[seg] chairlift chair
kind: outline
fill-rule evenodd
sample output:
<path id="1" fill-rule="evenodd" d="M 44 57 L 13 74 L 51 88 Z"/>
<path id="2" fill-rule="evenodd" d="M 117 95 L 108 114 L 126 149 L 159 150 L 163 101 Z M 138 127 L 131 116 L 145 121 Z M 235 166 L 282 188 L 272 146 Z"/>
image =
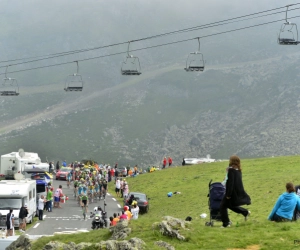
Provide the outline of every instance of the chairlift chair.
<path id="1" fill-rule="evenodd" d="M 141 68 L 139 58 L 135 56 L 129 54 L 129 50 L 130 42 L 128 44 L 127 54 L 126 58 L 122 64 L 121 70 L 121 74 L 124 75 L 140 75 L 141 73 Z"/>
<path id="2" fill-rule="evenodd" d="M 15 78 L 11 78 L 7 77 L 7 73 L 8 65 L 6 68 L 5 74 L 5 78 L 3 79 L 3 83 L 1 88 L 0 91 L 0 95 L 3 96 L 18 96 L 19 94 L 19 87 L 16 79 Z"/>
<path id="3" fill-rule="evenodd" d="M 296 45 L 299 43 L 298 38 L 298 32 L 297 25 L 294 23 L 289 22 L 287 19 L 287 12 L 290 5 L 287 5 L 286 15 L 286 19 L 285 17 L 286 22 L 282 24 L 279 32 L 278 39 L 278 44 L 283 45 Z"/>
<path id="4" fill-rule="evenodd" d="M 186 67 L 184 68 L 187 72 L 202 71 L 200 72 L 204 71 L 205 65 L 205 63 L 203 55 L 200 51 L 200 39 L 198 38 L 199 45 L 198 50 L 199 51 L 191 52 L 188 56 L 188 57 L 186 61 Z"/>
<path id="5" fill-rule="evenodd" d="M 71 91 L 69 92 L 76 91 L 82 91 L 83 87 L 83 83 L 84 83 L 81 75 L 77 73 L 79 72 L 79 68 L 78 61 L 76 61 L 77 65 L 77 72 L 73 74 L 68 76 L 65 83 L 65 87 L 64 89 L 66 92 Z"/>

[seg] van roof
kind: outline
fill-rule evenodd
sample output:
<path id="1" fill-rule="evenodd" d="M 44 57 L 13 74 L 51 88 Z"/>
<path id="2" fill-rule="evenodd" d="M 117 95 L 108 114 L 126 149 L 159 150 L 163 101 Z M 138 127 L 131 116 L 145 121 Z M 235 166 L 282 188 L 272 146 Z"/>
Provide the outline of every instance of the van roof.
<path id="1" fill-rule="evenodd" d="M 17 185 L 25 185 L 31 183 L 35 183 L 35 180 L 26 179 L 24 180 L 2 180 L 1 179 L 0 184 Z"/>

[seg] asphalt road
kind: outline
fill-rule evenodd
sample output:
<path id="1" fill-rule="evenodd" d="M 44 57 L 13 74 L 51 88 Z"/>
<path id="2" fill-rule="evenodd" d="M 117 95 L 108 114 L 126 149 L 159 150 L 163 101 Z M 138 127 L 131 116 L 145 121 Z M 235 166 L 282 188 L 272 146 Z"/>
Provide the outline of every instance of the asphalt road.
<path id="1" fill-rule="evenodd" d="M 52 235 L 58 232 L 64 232 L 64 233 L 76 231 L 87 231 L 91 230 L 91 226 L 92 220 L 89 215 L 90 213 L 95 207 L 100 206 L 104 209 L 104 200 L 98 200 L 93 202 L 89 204 L 87 220 L 83 220 L 82 210 L 75 200 L 73 194 L 73 188 L 67 188 L 66 181 L 60 180 L 54 180 L 53 183 L 54 191 L 59 185 L 63 185 L 62 186 L 63 193 L 69 197 L 69 200 L 65 203 L 61 203 L 62 208 L 53 208 L 53 212 L 48 212 L 44 211 L 44 221 L 39 221 L 31 228 L 26 231 L 26 235 L 27 234 L 31 236 Z M 108 191 L 106 198 L 106 204 L 105 211 L 107 212 L 108 218 L 113 215 L 114 212 L 119 213 L 122 211 L 122 207 Z M 110 191 L 114 193 L 114 190 Z"/>

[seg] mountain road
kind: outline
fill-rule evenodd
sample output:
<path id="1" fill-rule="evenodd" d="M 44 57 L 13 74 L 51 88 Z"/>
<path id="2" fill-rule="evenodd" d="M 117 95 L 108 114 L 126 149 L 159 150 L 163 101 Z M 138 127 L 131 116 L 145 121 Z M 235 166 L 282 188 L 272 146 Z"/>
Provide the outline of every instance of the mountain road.
<path id="1" fill-rule="evenodd" d="M 102 209 L 104 209 L 104 200 L 98 200 L 93 202 L 89 204 L 88 209 L 87 218 L 88 219 L 84 220 L 82 210 L 75 199 L 73 194 L 73 186 L 69 188 L 67 186 L 67 182 L 62 180 L 54 180 L 53 183 L 54 191 L 60 185 L 62 185 L 63 194 L 69 197 L 69 200 L 65 203 L 61 203 L 61 208 L 53 208 L 52 212 L 44 211 L 44 221 L 38 221 L 29 229 L 25 232 L 31 237 L 29 238 L 36 237 L 47 235 L 52 235 L 55 233 L 70 233 L 78 231 L 86 232 L 91 230 L 92 217 L 90 219 L 90 214 L 94 209 L 96 207 L 101 206 Z M 120 213 L 122 209 L 121 205 L 117 203 L 116 199 L 108 192 L 105 201 L 107 205 L 105 206 L 105 210 L 107 213 L 108 218 L 114 214 L 112 213 Z"/>

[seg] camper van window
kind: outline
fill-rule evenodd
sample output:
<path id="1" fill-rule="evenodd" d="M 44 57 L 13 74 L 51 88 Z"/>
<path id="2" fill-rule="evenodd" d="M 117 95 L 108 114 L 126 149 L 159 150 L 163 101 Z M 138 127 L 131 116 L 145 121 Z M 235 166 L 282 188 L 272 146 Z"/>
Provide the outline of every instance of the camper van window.
<path id="1" fill-rule="evenodd" d="M 32 191 L 29 191 L 29 199 L 32 199 Z"/>
<path id="2" fill-rule="evenodd" d="M 22 199 L 20 198 L 0 198 L 0 209 L 9 209 L 11 208 L 16 209 L 20 209 L 22 205 Z"/>
<path id="3" fill-rule="evenodd" d="M 36 196 L 35 189 L 34 187 L 33 192 L 33 197 L 35 197 Z"/>

